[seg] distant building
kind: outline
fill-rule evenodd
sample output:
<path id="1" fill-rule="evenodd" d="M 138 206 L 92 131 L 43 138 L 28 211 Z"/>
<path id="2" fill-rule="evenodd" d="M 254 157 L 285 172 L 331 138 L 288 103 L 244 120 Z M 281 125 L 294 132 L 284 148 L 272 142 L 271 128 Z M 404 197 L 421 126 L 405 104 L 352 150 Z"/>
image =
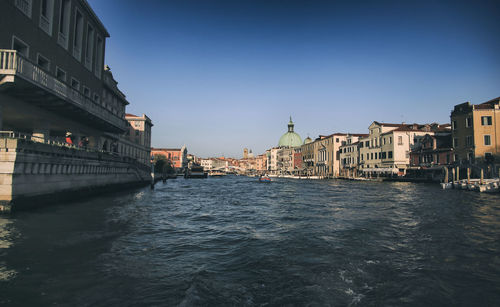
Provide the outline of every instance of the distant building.
<path id="1" fill-rule="evenodd" d="M 307 176 L 311 176 L 314 174 L 315 160 L 314 145 L 315 145 L 313 141 L 310 137 L 307 137 L 304 141 L 303 145 L 301 146 L 302 166 L 303 169 L 302 174 Z"/>
<path id="2" fill-rule="evenodd" d="M 295 148 L 299 148 L 302 144 L 302 140 L 300 136 L 294 130 L 294 124 L 290 116 L 290 120 L 288 124 L 288 131 L 280 137 L 277 149 L 272 148 L 269 156 L 268 154 L 268 169 L 271 168 L 270 171 L 275 174 L 291 174 L 295 172 L 294 163 L 294 158 Z M 275 161 L 273 157 L 274 153 L 277 156 Z"/>
<path id="3" fill-rule="evenodd" d="M 358 176 L 360 157 L 360 147 L 363 147 L 363 142 L 358 141 L 362 138 L 365 138 L 369 136 L 368 134 L 347 134 L 344 144 L 339 147 L 340 169 L 340 175 L 347 176 Z"/>
<path id="4" fill-rule="evenodd" d="M 247 159 L 248 157 L 248 149 L 246 148 L 244 148 L 243 153 L 243 159 Z"/>
<path id="5" fill-rule="evenodd" d="M 267 158 L 266 154 L 263 154 L 256 157 L 256 170 L 260 172 L 263 172 L 267 170 Z"/>
<path id="6" fill-rule="evenodd" d="M 449 125 L 431 124 L 401 124 L 383 123 L 375 121 L 369 127 L 369 133 L 368 137 L 360 138 L 360 160 L 361 170 L 366 174 L 375 175 L 379 175 L 383 174 L 388 175 L 393 174 L 404 175 L 407 169 L 410 165 L 410 152 L 415 146 L 426 134 L 433 135 L 437 133 L 449 131 Z"/>
<path id="7" fill-rule="evenodd" d="M 132 152 L 125 152 L 123 153 L 140 160 L 141 162 L 145 164 L 149 163 L 150 158 L 151 154 L 151 130 L 153 125 L 150 118 L 145 115 L 139 116 L 126 113 L 125 118 L 129 124 L 129 128 L 126 134 L 128 140 L 135 144 L 140 145 L 135 148 L 131 146 L 127 149 Z M 125 148 L 124 151 L 128 151 Z"/>
<path id="8" fill-rule="evenodd" d="M 280 137 L 278 144 L 278 147 L 287 147 L 285 148 L 292 147 L 298 147 L 302 145 L 302 141 L 300 136 L 295 132 L 294 131 L 294 124 L 291 117 L 290 116 L 290 120 L 288 124 L 288 131 Z"/>
<path id="9" fill-rule="evenodd" d="M 452 135 L 453 145 L 455 157 L 455 161 L 460 164 L 471 164 L 478 163 L 494 164 L 497 175 L 500 167 L 500 97 L 488 101 L 475 105 L 468 102 L 456 105 L 451 113 Z"/>
<path id="10" fill-rule="evenodd" d="M 151 148 L 151 154 L 152 156 L 161 155 L 163 156 L 172 163 L 172 166 L 178 170 L 187 167 L 188 163 L 187 155 L 187 150 L 186 146 L 181 147 L 183 148 Z"/>
<path id="11" fill-rule="evenodd" d="M 454 163 L 454 153 L 452 145 L 451 131 L 445 135 L 433 135 L 427 134 L 417 142 L 417 143 L 410 153 L 410 166 L 413 167 L 429 168 L 443 166 L 448 166 Z"/>

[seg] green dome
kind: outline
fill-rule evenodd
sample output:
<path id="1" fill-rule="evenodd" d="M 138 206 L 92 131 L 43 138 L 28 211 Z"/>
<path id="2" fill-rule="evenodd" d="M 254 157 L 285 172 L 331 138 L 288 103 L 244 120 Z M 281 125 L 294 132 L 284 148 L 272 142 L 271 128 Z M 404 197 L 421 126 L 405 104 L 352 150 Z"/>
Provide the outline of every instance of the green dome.
<path id="1" fill-rule="evenodd" d="M 298 147 L 302 145 L 302 140 L 300 136 L 296 133 L 294 131 L 294 125 L 291 118 L 290 117 L 290 121 L 288 124 L 288 132 L 285 133 L 280 139 L 278 145 L 278 147 Z"/>

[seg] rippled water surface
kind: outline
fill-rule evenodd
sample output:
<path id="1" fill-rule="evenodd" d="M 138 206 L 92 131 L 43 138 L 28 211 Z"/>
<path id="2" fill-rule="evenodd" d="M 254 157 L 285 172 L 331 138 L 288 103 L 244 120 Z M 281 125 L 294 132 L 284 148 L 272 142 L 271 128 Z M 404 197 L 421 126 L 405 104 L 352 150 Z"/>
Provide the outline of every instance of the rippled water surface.
<path id="1" fill-rule="evenodd" d="M 500 196 L 452 190 L 443 192 L 437 185 L 335 181 L 277 180 L 270 184 L 259 184 L 255 178 L 234 177 L 198 180 L 179 179 L 157 184 L 154 191 L 146 188 L 0 217 L 0 305 L 34 306 L 57 305 L 127 306 L 131 305 L 186 306 L 265 306 L 428 305 L 496 306 L 500 303 Z"/>

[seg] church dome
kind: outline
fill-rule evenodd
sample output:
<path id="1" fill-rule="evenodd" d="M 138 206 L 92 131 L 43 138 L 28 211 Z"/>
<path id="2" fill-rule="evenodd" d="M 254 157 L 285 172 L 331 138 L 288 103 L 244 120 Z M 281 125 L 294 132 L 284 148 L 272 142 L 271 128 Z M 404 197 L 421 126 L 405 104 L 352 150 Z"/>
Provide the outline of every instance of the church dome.
<path id="1" fill-rule="evenodd" d="M 304 144 L 303 142 L 304 145 L 312 142 L 312 139 L 310 137 L 306 137 L 308 138 L 304 139 Z"/>
<path id="2" fill-rule="evenodd" d="M 290 121 L 288 124 L 288 132 L 285 133 L 280 139 L 278 145 L 278 147 L 298 147 L 302 145 L 302 140 L 300 136 L 296 133 L 294 131 L 294 123 L 293 123 L 291 118 L 290 117 Z"/>

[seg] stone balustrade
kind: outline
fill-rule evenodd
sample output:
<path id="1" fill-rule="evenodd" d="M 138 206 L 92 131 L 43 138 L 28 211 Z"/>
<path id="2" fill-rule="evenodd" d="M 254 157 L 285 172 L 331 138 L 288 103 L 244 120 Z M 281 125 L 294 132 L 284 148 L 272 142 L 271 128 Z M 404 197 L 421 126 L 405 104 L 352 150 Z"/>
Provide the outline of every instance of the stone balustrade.
<path id="1" fill-rule="evenodd" d="M 18 76 L 42 88 L 55 95 L 59 98 L 73 105 L 97 118 L 106 122 L 116 128 L 125 131 L 126 127 L 125 120 L 104 107 L 99 103 L 87 97 L 82 93 L 56 78 L 37 65 L 33 63 L 18 52 L 14 50 L 6 50 L 0 49 L 0 75 L 14 76 Z"/>
<path id="2" fill-rule="evenodd" d="M 127 187 L 131 184 L 148 184 L 151 180 L 151 169 L 135 160 L 103 152 L 81 150 L 76 148 L 36 142 L 25 139 L 9 138 L 0 136 L 0 210 L 9 210 L 14 207 L 22 207 L 28 204 L 36 206 L 36 202 L 45 199 L 49 201 L 55 196 L 66 194 L 73 194 L 83 191 L 87 192 L 113 186 L 114 188 Z"/>

